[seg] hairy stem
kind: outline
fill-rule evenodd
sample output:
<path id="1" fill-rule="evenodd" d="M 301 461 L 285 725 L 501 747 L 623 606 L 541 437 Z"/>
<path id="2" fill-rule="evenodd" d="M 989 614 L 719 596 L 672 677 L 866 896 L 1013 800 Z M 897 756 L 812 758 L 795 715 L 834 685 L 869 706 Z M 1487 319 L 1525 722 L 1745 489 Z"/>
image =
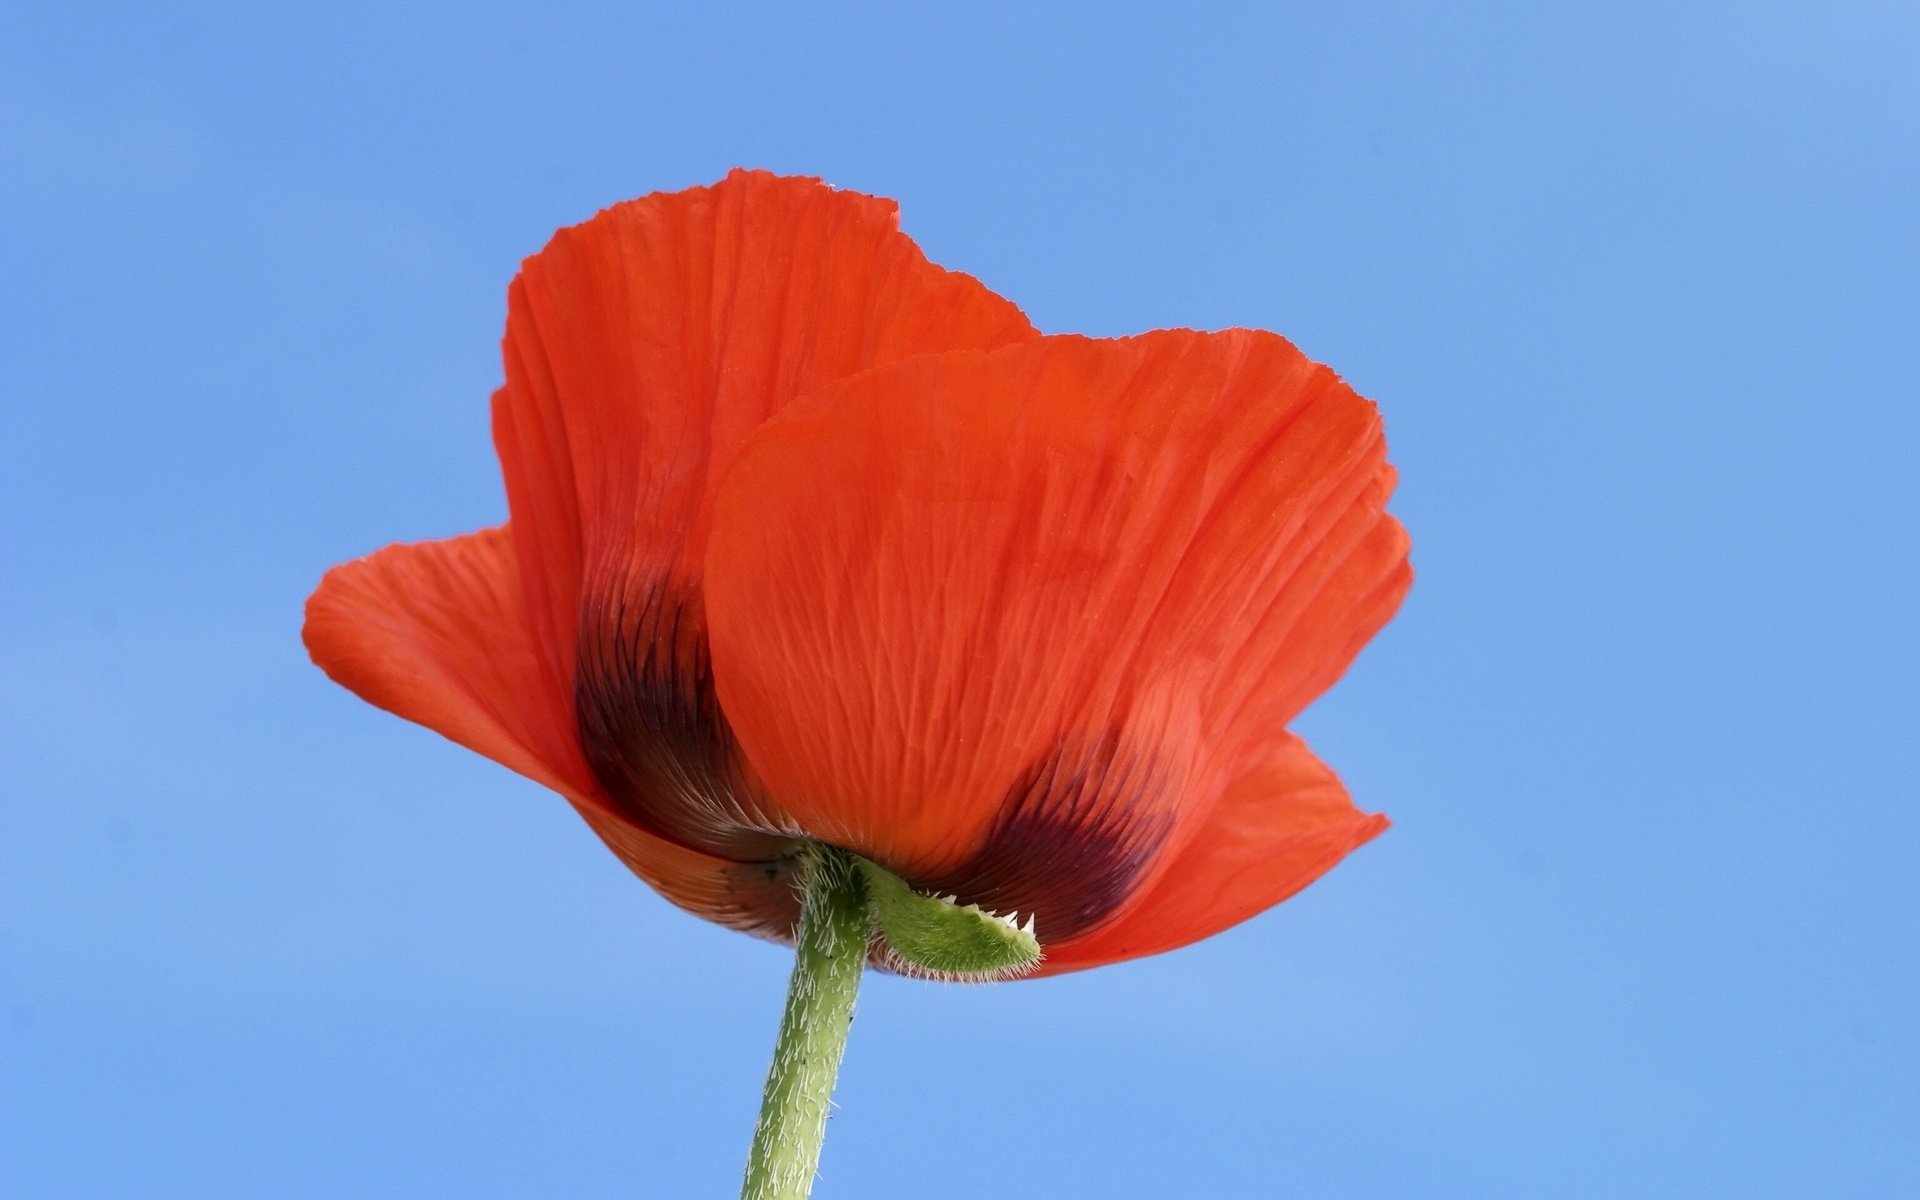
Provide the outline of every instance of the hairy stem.
<path id="1" fill-rule="evenodd" d="M 862 878 L 850 854 L 818 843 L 809 850 L 803 907 L 796 939 L 796 959 L 746 1170 L 741 1200 L 804 1200 L 811 1193 L 832 1093 L 852 1017 L 857 989 L 867 956 L 871 925 Z"/>

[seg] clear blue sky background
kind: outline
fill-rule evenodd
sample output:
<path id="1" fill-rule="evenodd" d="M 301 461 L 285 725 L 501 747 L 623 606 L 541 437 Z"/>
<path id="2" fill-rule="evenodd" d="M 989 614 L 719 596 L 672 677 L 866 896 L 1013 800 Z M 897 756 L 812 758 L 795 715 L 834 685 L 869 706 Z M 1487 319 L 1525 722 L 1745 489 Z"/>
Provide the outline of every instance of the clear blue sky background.
<path id="1" fill-rule="evenodd" d="M 1910 4 L 936 6 L 115 4 L 13 0 L 0 17 L 0 1183 L 6 1197 L 715 1197 L 734 1191 L 789 961 L 780 950 L 682 916 L 626 874 L 554 796 L 328 684 L 299 647 L 300 603 L 325 566 L 394 540 L 458 533 L 503 515 L 486 416 L 507 279 L 552 230 L 615 200 L 760 164 L 895 197 L 926 250 L 1017 300 L 1049 332 L 1247 324 L 1282 330 L 1383 405 L 1421 576 L 1404 613 L 1302 727 L 1392 830 L 1293 903 L 1177 955 L 1038 984 L 959 989 L 876 978 L 864 993 L 818 1197 L 1908 1197 L 1920 1194 L 1920 799 L 1914 551 L 1920 350 L 1920 11 Z"/>

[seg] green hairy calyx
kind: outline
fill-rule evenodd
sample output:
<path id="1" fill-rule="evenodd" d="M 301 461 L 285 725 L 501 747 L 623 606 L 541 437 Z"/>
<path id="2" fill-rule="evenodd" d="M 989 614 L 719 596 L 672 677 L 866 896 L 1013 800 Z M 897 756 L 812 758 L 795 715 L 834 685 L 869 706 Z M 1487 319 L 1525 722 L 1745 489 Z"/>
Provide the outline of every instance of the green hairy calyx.
<path id="1" fill-rule="evenodd" d="M 1036 967 L 1043 955 L 1030 914 L 1022 925 L 1017 914 L 997 914 L 973 905 L 961 905 L 955 898 L 925 895 L 916 891 L 896 875 L 861 857 L 854 860 L 864 882 L 870 915 L 888 947 L 894 965 L 904 973 L 960 981 L 984 981 L 1016 977 Z"/>

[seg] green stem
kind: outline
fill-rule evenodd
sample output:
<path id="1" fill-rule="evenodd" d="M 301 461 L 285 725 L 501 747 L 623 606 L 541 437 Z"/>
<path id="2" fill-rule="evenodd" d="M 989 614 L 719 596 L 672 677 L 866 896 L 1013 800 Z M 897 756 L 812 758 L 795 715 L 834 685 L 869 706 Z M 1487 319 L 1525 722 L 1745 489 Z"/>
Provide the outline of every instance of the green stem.
<path id="1" fill-rule="evenodd" d="M 850 854 L 817 844 L 809 851 L 804 900 L 796 941 L 796 959 L 743 1183 L 742 1200 L 804 1200 L 811 1193 L 832 1092 L 852 1018 L 856 993 L 867 955 L 871 926 L 862 880 Z"/>

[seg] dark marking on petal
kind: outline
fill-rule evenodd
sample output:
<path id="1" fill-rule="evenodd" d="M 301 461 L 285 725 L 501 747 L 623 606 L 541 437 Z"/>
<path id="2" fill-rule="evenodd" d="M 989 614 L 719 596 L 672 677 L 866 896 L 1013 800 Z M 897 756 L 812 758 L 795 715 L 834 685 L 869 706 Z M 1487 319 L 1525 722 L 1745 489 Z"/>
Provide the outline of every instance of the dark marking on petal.
<path id="1" fill-rule="evenodd" d="M 715 692 L 703 609 L 697 586 L 650 583 L 616 587 L 610 599 L 585 604 L 574 693 L 576 722 L 585 758 L 596 778 L 625 817 L 650 832 L 706 852 L 744 862 L 778 859 L 791 849 L 791 837 L 766 817 Z"/>
<path id="2" fill-rule="evenodd" d="M 1002 913 L 1034 914 L 1042 944 L 1062 941 L 1093 929 L 1131 898 L 1171 831 L 1174 810 L 1162 794 L 1170 782 L 1150 754 L 1124 747 L 1117 730 L 1095 739 L 1065 739 L 1051 752 L 1029 766 L 1008 790 L 1000 813 L 980 849 L 961 866 L 935 879 L 913 881 L 922 891 L 954 893 L 960 900 Z"/>
<path id="3" fill-rule="evenodd" d="M 791 942 L 799 911 L 800 859 L 796 856 L 771 861 L 715 863 L 712 870 L 661 873 L 647 869 L 657 858 L 655 849 L 637 839 L 657 845 L 657 837 L 621 818 L 593 809 L 582 809 L 582 816 L 613 853 L 671 902 L 707 920 L 770 940 Z"/>

